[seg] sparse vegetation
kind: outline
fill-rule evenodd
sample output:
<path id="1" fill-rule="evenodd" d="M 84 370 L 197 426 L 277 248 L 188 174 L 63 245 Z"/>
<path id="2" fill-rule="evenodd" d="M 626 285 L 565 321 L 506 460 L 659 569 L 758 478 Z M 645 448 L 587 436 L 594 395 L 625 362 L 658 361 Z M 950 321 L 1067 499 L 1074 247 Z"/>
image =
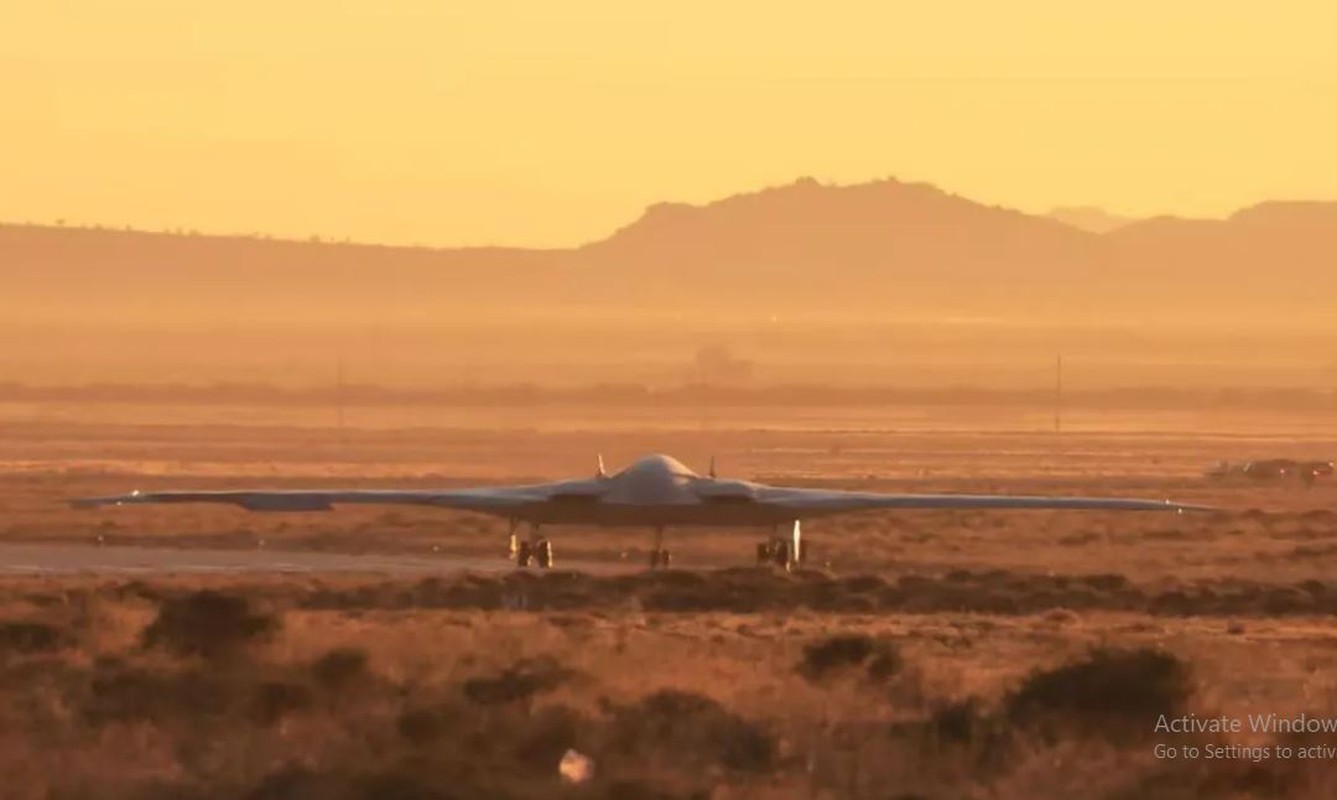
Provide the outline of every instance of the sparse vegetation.
<path id="1" fill-rule="evenodd" d="M 338 647 L 324 654 L 313 663 L 311 669 L 312 676 L 319 685 L 329 691 L 336 692 L 347 691 L 370 676 L 369 657 L 365 650 L 354 647 Z"/>
<path id="2" fill-rule="evenodd" d="M 1076 661 L 1051 669 L 1033 672 L 1007 700 L 1007 717 L 1018 724 L 1040 726 L 1052 737 L 1082 733 L 1098 733 L 1103 736 L 1149 737 L 1160 714 L 1175 717 L 1186 712 L 1193 693 L 1191 667 L 1171 653 L 1151 647 L 1132 650 L 1099 649 Z"/>
<path id="3" fill-rule="evenodd" d="M 665 689 L 654 692 L 636 703 L 619 709 L 614 713 L 610 733 L 613 750 L 624 758 L 649 756 L 672 763 L 677 767 L 697 774 L 715 764 L 733 770 L 765 773 L 774 765 L 776 746 L 773 736 L 759 724 L 745 720 L 710 697 L 678 690 Z"/>
<path id="4" fill-rule="evenodd" d="M 1017 642 L 1048 636 L 1062 649 L 1065 636 L 1040 617 L 1004 622 L 930 614 L 901 621 L 828 616 L 618 611 L 546 613 L 433 609 L 434 595 L 406 585 L 424 605 L 412 611 L 309 610 L 309 598 L 336 588 L 285 579 L 215 589 L 182 579 L 128 586 L 77 580 L 38 594 L 26 588 L 0 595 L 0 609 L 33 608 L 31 598 L 50 593 L 100 607 L 100 620 L 141 620 L 117 640 L 93 640 L 62 603 L 40 602 L 24 622 L 1 626 L 23 644 L 0 662 L 5 728 L 42 742 L 42 751 L 0 749 L 10 797 L 186 798 L 557 797 L 696 797 L 727 790 L 733 797 L 883 797 L 889 785 L 909 796 L 960 796 L 989 785 L 1000 798 L 1036 796 L 1008 786 L 1035 785 L 1035 763 L 1113 765 L 1123 777 L 1104 797 L 1231 797 L 1265 788 L 1273 797 L 1330 797 L 1332 774 L 1313 765 L 1165 764 L 1145 758 L 1154 715 L 1211 711 L 1230 691 L 1202 683 L 1190 658 L 1144 640 L 1152 634 L 1118 633 L 1127 642 L 1026 671 L 1026 664 L 1053 663 L 1041 647 L 1017 651 Z M 597 765 L 592 784 L 563 786 L 555 767 L 568 748 L 586 755 Z M 202 649 L 191 623 L 231 643 L 218 650 Z M 1222 627 L 1219 647 L 1251 646 Z M 1053 766 L 1055 786 L 1067 785 L 1066 766 Z M 141 608 L 144 595 L 157 596 L 156 611 Z M 887 692 L 890 678 L 916 690 Z M 1194 658 L 1217 658 L 1206 646 Z M 1124 625 L 1115 617 L 1104 636 Z M 126 603 L 136 615 L 116 613 Z"/>
<path id="5" fill-rule="evenodd" d="M 504 669 L 494 676 L 470 678 L 462 684 L 463 695 L 475 704 L 486 705 L 526 702 L 541 692 L 551 691 L 570 679 L 572 672 L 563 668 L 551 657 L 526 659 Z"/>
<path id="6" fill-rule="evenodd" d="M 893 643 L 877 640 L 866 634 L 848 633 L 834 635 L 806 645 L 803 652 L 803 659 L 799 667 L 800 673 L 809 680 L 818 681 L 833 674 L 847 673 L 856 668 L 874 681 L 883 681 L 901 670 L 904 661 Z"/>
<path id="7" fill-rule="evenodd" d="M 54 625 L 40 622 L 24 621 L 0 622 L 0 654 L 35 653 L 56 650 L 71 643 L 71 639 L 65 631 Z"/>
<path id="8" fill-rule="evenodd" d="M 274 614 L 257 610 L 247 596 L 211 590 L 204 590 L 166 600 L 161 606 L 156 619 L 143 633 L 143 643 L 149 647 L 161 646 L 183 656 L 202 656 L 211 660 L 239 655 L 253 645 L 274 635 L 279 627 L 279 619 Z"/>

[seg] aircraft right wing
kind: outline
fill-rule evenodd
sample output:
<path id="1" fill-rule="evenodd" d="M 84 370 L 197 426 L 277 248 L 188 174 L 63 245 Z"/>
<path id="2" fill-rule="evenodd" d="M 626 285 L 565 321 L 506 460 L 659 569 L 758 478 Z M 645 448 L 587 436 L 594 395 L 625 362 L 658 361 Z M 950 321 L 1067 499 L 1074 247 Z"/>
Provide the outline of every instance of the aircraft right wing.
<path id="1" fill-rule="evenodd" d="M 812 514 L 830 514 L 879 509 L 1064 509 L 1142 511 L 1210 511 L 1211 507 L 1156 500 L 1121 498 L 1013 495 L 933 494 L 894 494 L 780 487 L 768 487 L 758 493 L 757 503 L 774 508 L 792 511 L 797 515 Z"/>

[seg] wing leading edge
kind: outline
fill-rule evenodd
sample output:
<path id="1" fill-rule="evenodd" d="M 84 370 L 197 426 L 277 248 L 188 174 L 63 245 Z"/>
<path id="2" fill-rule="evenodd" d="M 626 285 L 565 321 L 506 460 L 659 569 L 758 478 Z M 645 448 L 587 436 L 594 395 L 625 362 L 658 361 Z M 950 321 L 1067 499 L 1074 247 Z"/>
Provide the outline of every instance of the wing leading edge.
<path id="1" fill-rule="evenodd" d="M 355 504 L 401 505 L 421 505 L 472 511 L 501 513 L 547 499 L 549 486 L 448 490 L 274 490 L 168 491 L 134 491 L 127 494 L 71 500 L 72 506 L 84 508 L 91 507 L 167 503 L 213 503 L 234 505 L 252 511 L 329 511 L 336 505 Z"/>
<path id="2" fill-rule="evenodd" d="M 490 487 L 450 490 L 378 490 L 374 489 L 302 490 L 135 491 L 127 494 L 72 500 L 75 507 L 90 507 L 169 503 L 211 503 L 232 505 L 251 511 L 328 511 L 339 505 L 412 505 L 455 509 L 509 516 L 581 500 L 603 501 L 611 508 L 637 506 L 636 501 L 605 495 L 606 486 L 598 479 L 503 487 Z M 947 494 L 892 494 L 768 486 L 749 483 L 736 493 L 738 500 L 798 518 L 881 509 L 1056 509 L 1134 511 L 1208 511 L 1212 508 L 1167 500 L 1050 496 Z M 693 501 L 708 504 L 718 499 L 717 493 L 706 492 L 707 485 L 694 493 Z"/>
<path id="3" fill-rule="evenodd" d="M 758 499 L 761 503 L 780 509 L 792 510 L 798 514 L 806 513 L 827 514 L 882 509 L 1045 509 L 1147 511 L 1210 511 L 1211 507 L 1179 503 L 1168 500 L 1050 496 L 943 494 L 888 494 L 809 489 L 777 488 Z"/>

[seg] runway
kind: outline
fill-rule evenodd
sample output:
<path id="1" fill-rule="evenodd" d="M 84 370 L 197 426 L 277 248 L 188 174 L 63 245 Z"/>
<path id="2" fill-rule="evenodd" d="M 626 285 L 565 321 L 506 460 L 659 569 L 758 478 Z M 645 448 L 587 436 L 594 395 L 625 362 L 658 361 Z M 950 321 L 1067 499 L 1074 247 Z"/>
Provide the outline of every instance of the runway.
<path id="1" fill-rule="evenodd" d="M 0 543 L 0 575 L 140 574 L 203 573 L 313 573 L 344 572 L 394 574 L 477 572 L 502 572 L 516 569 L 505 557 L 462 557 L 443 554 L 428 556 L 377 554 L 355 554 L 308 551 L 205 549 L 137 546 L 100 546 L 84 544 L 43 543 Z M 559 568 L 597 571 L 617 571 L 617 566 L 605 564 L 558 564 Z"/>

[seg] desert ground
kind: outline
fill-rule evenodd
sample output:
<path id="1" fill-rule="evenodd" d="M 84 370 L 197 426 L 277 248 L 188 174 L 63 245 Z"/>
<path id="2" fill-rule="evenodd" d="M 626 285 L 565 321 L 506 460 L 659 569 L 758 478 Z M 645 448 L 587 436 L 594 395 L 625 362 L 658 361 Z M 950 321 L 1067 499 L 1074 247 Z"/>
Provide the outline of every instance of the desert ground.
<path id="1" fill-rule="evenodd" d="M 38 565 L 0 564 L 0 796 L 19 798 L 405 797 L 1010 798 L 1334 797 L 1337 733 L 1157 732 L 1157 717 L 1337 716 L 1337 486 L 1210 482 L 1201 472 L 1217 459 L 1337 456 L 1337 415 L 1073 410 L 1056 434 L 1044 409 L 689 409 L 674 413 L 597 409 L 347 409 L 337 426 L 330 410 L 13 405 L 0 408 L 0 553 L 14 546 L 236 554 L 236 560 L 195 570 L 45 570 Z M 648 531 L 556 529 L 557 569 L 519 573 L 505 562 L 506 523 L 472 514 L 401 508 L 267 515 L 207 506 L 70 509 L 68 499 L 144 488 L 461 486 L 587 475 L 600 452 L 611 469 L 647 452 L 667 452 L 703 472 L 712 454 L 722 474 L 772 482 L 875 490 L 1037 493 L 1162 497 L 1219 507 L 1204 513 L 982 512 L 873 513 L 805 522 L 809 562 L 791 575 L 751 565 L 756 531 L 670 531 L 676 569 L 645 573 Z M 558 774 L 569 749 L 591 760 L 592 773 L 577 782 Z M 329 567 L 298 572 L 263 569 L 315 554 Z"/>

